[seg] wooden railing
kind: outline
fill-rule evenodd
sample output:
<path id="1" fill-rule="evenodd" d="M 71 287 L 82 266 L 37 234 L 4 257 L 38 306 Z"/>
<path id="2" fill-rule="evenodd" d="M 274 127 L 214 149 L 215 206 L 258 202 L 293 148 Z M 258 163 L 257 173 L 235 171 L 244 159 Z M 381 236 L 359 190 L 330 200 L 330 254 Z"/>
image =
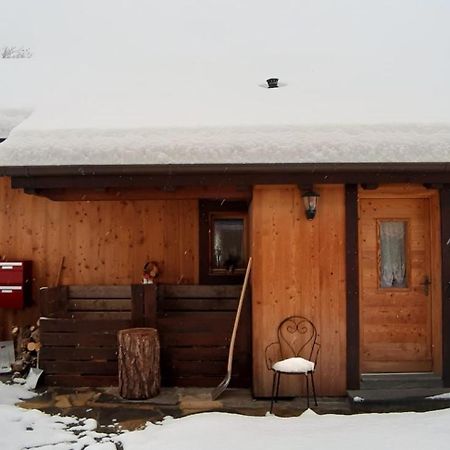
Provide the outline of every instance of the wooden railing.
<path id="1" fill-rule="evenodd" d="M 128 327 L 154 327 L 158 329 L 161 343 L 161 362 L 162 384 L 166 386 L 215 386 L 225 375 L 228 348 L 239 295 L 239 286 L 159 285 L 133 285 L 129 286 L 64 286 L 41 291 L 40 305 L 42 314 L 41 323 L 41 365 L 46 374 L 46 382 L 50 385 L 87 386 L 107 386 L 117 384 L 117 331 Z M 251 303 L 248 297 L 244 307 L 236 346 L 232 385 L 239 386 L 251 386 Z"/>
<path id="2" fill-rule="evenodd" d="M 166 385 L 215 387 L 226 374 L 228 347 L 231 336 L 240 293 L 240 286 L 180 285 L 162 285 L 158 291 L 158 326 L 161 342 L 162 383 Z M 247 387 L 251 385 L 251 300 L 247 297 L 243 310 L 236 345 L 231 386 Z"/>

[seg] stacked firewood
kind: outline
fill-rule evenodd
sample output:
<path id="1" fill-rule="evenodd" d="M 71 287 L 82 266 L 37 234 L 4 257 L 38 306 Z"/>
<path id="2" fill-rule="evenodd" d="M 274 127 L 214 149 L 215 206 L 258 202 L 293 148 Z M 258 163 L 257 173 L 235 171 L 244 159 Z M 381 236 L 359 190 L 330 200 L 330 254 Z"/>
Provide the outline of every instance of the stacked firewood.
<path id="1" fill-rule="evenodd" d="M 37 367 L 38 361 L 38 353 L 41 346 L 39 328 L 39 319 L 35 325 L 18 327 L 18 326 L 13 327 L 12 332 L 14 343 L 16 359 L 14 363 L 11 366 L 13 373 L 13 377 L 21 377 L 27 373 L 31 367 Z"/>

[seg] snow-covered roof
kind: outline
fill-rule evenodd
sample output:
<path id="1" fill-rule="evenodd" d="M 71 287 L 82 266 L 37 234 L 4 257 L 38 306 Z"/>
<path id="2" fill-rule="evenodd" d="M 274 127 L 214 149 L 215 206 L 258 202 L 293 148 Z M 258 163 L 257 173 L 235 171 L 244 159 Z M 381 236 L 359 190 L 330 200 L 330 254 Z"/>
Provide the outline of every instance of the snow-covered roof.
<path id="1" fill-rule="evenodd" d="M 386 2 L 281 0 L 215 1 L 202 0 L 157 2 L 82 1 L 43 0 L 31 7 L 29 25 L 33 31 L 30 40 L 34 42 L 38 92 L 31 116 L 14 129 L 0 148 L 0 166 L 64 165 L 316 162 L 431 162 L 450 161 L 450 49 L 450 3 L 434 0 L 427 2 Z M 277 89 L 267 89 L 265 79 L 278 76 L 281 86 Z"/>
<path id="2" fill-rule="evenodd" d="M 297 163 L 370 162 L 450 162 L 450 126 L 395 126 L 334 126 L 222 127 L 159 128 L 115 129 L 29 130 L 22 129 L 15 139 L 7 140 L 2 144 L 0 161 L 3 166 L 95 165 L 126 164 L 132 165 L 145 164 L 220 164 Z"/>

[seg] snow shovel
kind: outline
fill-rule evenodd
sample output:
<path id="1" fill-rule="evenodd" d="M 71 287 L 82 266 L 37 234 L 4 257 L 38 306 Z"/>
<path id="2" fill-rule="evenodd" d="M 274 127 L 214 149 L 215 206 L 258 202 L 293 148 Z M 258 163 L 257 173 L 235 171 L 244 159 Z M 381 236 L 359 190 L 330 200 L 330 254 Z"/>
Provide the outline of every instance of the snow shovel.
<path id="1" fill-rule="evenodd" d="M 35 389 L 39 380 L 39 379 L 43 372 L 43 370 L 39 368 L 39 355 L 40 351 L 38 351 L 37 357 L 36 368 L 31 367 L 28 374 L 26 379 L 25 386 L 28 389 Z"/>
<path id="2" fill-rule="evenodd" d="M 252 259 L 250 256 L 248 263 L 240 297 L 235 319 L 229 348 L 227 368 L 227 373 L 225 377 L 222 381 L 212 392 L 212 399 L 215 400 L 224 392 L 228 385 L 231 379 L 232 371 L 232 367 L 234 348 L 239 321 L 243 303 L 244 298 L 252 263 Z"/>

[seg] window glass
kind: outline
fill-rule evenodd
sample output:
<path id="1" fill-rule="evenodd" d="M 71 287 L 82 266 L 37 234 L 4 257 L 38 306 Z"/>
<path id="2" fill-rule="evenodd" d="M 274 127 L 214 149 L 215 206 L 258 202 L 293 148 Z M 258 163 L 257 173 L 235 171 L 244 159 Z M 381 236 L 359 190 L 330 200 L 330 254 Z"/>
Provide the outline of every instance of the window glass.
<path id="1" fill-rule="evenodd" d="M 212 220 L 211 259 L 211 266 L 213 270 L 226 270 L 230 272 L 244 267 L 245 260 L 244 247 L 244 220 L 241 218 L 213 218 Z"/>
<path id="2" fill-rule="evenodd" d="M 406 222 L 402 221 L 381 221 L 379 224 L 379 237 L 380 259 L 380 284 L 381 288 L 403 288 L 407 287 L 406 266 Z"/>

